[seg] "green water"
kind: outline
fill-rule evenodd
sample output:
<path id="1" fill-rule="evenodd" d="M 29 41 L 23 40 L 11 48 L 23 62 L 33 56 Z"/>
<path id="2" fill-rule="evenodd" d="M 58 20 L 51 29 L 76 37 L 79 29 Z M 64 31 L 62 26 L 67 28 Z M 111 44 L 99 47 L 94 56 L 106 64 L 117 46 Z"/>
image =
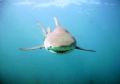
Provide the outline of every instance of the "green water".
<path id="1" fill-rule="evenodd" d="M 20 4 L 20 2 L 24 2 L 25 0 L 0 0 L 0 84 L 120 84 L 120 26 L 120 0 L 72 0 L 71 5 L 69 2 L 71 1 L 66 0 L 61 4 L 56 5 L 52 3 L 58 0 L 26 0 L 31 3 L 24 4 Z M 96 52 L 87 52 L 83 51 L 75 50 L 69 53 L 61 55 L 49 52 L 44 49 L 31 51 L 20 51 L 19 48 L 26 47 L 31 47 L 37 45 L 42 44 L 44 39 L 41 31 L 37 24 L 38 21 L 42 22 L 47 29 L 49 25 L 53 31 L 54 25 L 53 18 L 54 16 L 58 17 L 60 24 L 66 28 L 76 39 L 78 45 L 84 48 L 96 50 Z M 40 6 L 36 5 L 40 3 Z M 66 2 L 68 4 L 62 4 Z"/>

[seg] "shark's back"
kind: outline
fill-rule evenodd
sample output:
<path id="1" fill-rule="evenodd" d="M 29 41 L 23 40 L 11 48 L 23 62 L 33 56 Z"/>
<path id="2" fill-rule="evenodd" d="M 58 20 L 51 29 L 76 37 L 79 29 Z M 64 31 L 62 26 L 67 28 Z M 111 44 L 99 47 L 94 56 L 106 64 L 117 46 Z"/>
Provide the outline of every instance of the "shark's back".
<path id="1" fill-rule="evenodd" d="M 57 29 L 47 35 L 45 41 L 46 42 L 53 46 L 66 46 L 70 45 L 75 42 L 74 38 L 67 32 L 63 30 L 65 29 Z"/>

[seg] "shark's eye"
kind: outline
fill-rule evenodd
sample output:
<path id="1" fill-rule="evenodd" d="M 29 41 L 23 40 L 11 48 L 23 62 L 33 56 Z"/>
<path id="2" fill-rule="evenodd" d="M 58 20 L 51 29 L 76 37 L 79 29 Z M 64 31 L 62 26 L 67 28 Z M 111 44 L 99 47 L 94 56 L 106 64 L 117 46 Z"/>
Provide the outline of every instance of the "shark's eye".
<path id="1" fill-rule="evenodd" d="M 49 45 L 48 50 L 51 50 L 52 48 L 52 46 L 50 46 Z"/>
<path id="2" fill-rule="evenodd" d="M 48 47 L 51 48 L 52 48 L 52 46 Z"/>

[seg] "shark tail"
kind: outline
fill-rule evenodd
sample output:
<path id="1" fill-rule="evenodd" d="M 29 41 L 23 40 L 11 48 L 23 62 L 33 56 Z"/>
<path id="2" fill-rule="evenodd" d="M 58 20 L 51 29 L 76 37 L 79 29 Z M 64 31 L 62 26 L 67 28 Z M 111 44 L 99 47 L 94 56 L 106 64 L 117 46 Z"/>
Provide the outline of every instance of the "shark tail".
<path id="1" fill-rule="evenodd" d="M 41 22 L 38 22 L 37 24 L 40 28 L 42 30 L 43 36 L 46 36 L 47 32 L 45 27 L 44 26 Z"/>

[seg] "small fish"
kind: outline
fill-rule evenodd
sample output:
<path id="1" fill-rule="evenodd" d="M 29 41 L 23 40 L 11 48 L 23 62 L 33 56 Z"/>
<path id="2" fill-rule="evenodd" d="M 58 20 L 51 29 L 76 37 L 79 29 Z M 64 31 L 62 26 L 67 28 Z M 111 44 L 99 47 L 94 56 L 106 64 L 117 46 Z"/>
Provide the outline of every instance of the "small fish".
<path id="1" fill-rule="evenodd" d="M 43 45 L 39 45 L 31 48 L 20 48 L 20 50 L 26 50 L 24 51 L 29 50 L 40 49 L 44 48 L 49 51 L 51 52 L 58 53 L 65 53 L 69 51 L 71 51 L 75 49 L 86 51 L 95 52 L 97 51 L 82 48 L 78 46 L 77 46 L 75 38 L 65 29 L 62 27 L 60 25 L 57 18 L 55 17 L 54 16 L 54 21 L 55 27 L 53 31 L 52 32 L 48 26 L 47 31 L 41 23 L 38 24 L 40 27 L 43 33 L 44 37 L 44 41 Z"/>

